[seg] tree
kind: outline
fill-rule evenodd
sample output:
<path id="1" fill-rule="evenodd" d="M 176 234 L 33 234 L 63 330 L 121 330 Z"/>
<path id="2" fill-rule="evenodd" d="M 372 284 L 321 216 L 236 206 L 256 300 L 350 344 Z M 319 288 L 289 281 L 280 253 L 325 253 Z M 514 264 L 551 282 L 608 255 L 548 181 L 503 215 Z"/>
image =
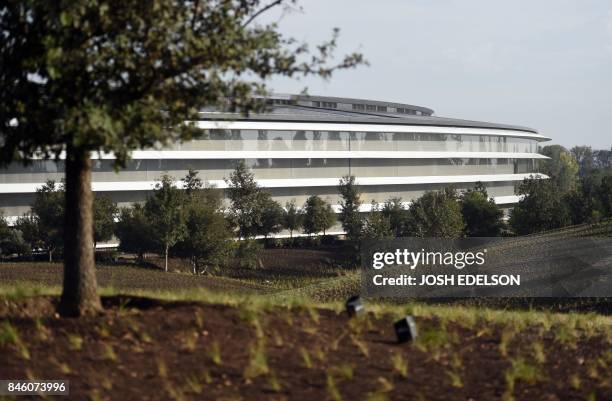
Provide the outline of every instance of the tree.
<path id="1" fill-rule="evenodd" d="M 492 198 L 489 198 L 486 189 L 482 183 L 477 183 L 474 189 L 470 189 L 461 196 L 461 212 L 465 223 L 464 234 L 469 237 L 495 237 L 500 235 L 504 225 L 502 220 L 503 216 L 503 212 L 497 205 Z"/>
<path id="2" fill-rule="evenodd" d="M 37 217 L 30 213 L 19 217 L 16 222 L 14 228 L 20 232 L 22 237 L 24 241 L 31 250 L 36 250 L 44 248 L 44 243 L 42 239 L 42 235 L 39 228 Z"/>
<path id="3" fill-rule="evenodd" d="M 126 252 L 132 252 L 137 254 L 138 260 L 141 264 L 143 262 L 145 253 L 154 249 L 156 245 L 153 238 L 153 229 L 151 223 L 145 213 L 143 205 L 136 203 L 128 208 L 122 208 L 119 212 L 119 217 L 115 227 L 115 234 L 119 240 L 119 250 Z"/>
<path id="4" fill-rule="evenodd" d="M 332 227 L 335 220 L 335 215 L 330 205 L 317 195 L 311 195 L 306 201 L 303 210 L 304 210 L 303 219 L 303 229 L 306 234 L 316 234 L 322 231 L 325 236 L 325 231 Z"/>
<path id="5" fill-rule="evenodd" d="M 381 212 L 384 217 L 389 221 L 390 227 L 395 237 L 401 237 L 406 230 L 406 227 L 409 215 L 407 209 L 403 206 L 402 198 L 398 197 L 392 197 L 385 202 L 382 208 Z"/>
<path id="6" fill-rule="evenodd" d="M 181 180 L 183 184 L 183 189 L 188 199 L 189 198 L 193 198 L 195 195 L 198 199 L 201 192 L 204 187 L 204 183 L 198 176 L 198 172 L 190 168 L 188 171 L 187 175 L 183 178 Z"/>
<path id="7" fill-rule="evenodd" d="M 567 208 L 571 224 L 580 224 L 590 220 L 593 215 L 593 205 L 591 197 L 580 190 L 573 190 L 564 194 L 562 199 Z"/>
<path id="8" fill-rule="evenodd" d="M 53 259 L 53 253 L 63 247 L 64 243 L 63 222 L 65 217 L 64 208 L 64 189 L 62 185 L 58 185 L 51 180 L 46 182 L 43 186 L 37 189 L 35 199 L 31 208 L 31 213 L 35 216 L 34 218 L 37 226 L 36 233 L 39 237 L 38 239 L 43 248 L 47 251 L 50 263 Z M 93 242 L 88 246 L 91 248 Z"/>
<path id="9" fill-rule="evenodd" d="M 576 161 L 579 167 L 579 177 L 584 177 L 595 168 L 595 156 L 591 147 L 589 146 L 574 146 L 570 151 L 570 153 Z"/>
<path id="10" fill-rule="evenodd" d="M 372 202 L 372 209 L 365 220 L 363 225 L 361 237 L 367 239 L 388 239 L 394 237 L 394 232 L 388 218 L 382 211 L 380 206 L 376 202 Z"/>
<path id="11" fill-rule="evenodd" d="M 222 204 L 220 196 L 213 188 L 204 188 L 202 181 L 197 176 L 197 172 L 190 170 L 187 176 L 183 179 L 185 194 L 183 207 L 185 216 L 186 235 L 175 246 L 178 254 L 189 259 L 194 274 L 207 272 L 210 266 L 220 266 L 229 256 L 232 249 L 232 233 L 221 208 Z"/>
<path id="12" fill-rule="evenodd" d="M 596 196 L 598 201 L 599 209 L 603 217 L 612 217 L 612 176 L 603 177 L 596 191 Z"/>
<path id="13" fill-rule="evenodd" d="M 579 169 L 578 164 L 570 152 L 560 145 L 550 145 L 542 148 L 541 153 L 542 154 L 549 157 L 549 159 L 543 160 L 540 161 L 541 169 L 542 172 L 550 177 L 553 182 L 558 186 L 562 193 L 575 189 L 577 184 L 577 174 Z"/>
<path id="14" fill-rule="evenodd" d="M 420 198 L 413 202 L 411 206 L 408 210 L 408 215 L 405 236 L 424 237 L 456 238 L 460 236 L 464 228 L 464 223 L 456 191 L 452 188 L 446 188 L 441 191 L 429 191 L 424 193 Z"/>
<path id="15" fill-rule="evenodd" d="M 283 225 L 284 211 L 281 205 L 277 202 L 273 200 L 269 192 L 261 191 L 259 195 L 258 203 L 261 216 L 257 229 L 257 235 L 263 235 L 265 239 L 269 234 L 277 233 L 282 229 Z"/>
<path id="16" fill-rule="evenodd" d="M 31 249 L 27 243 L 24 240 L 21 232 L 13 227 L 10 226 L 1 210 L 0 213 L 0 256 L 7 256 L 15 254 L 19 256 L 30 253 Z"/>
<path id="17" fill-rule="evenodd" d="M 117 204 L 109 197 L 105 195 L 95 195 L 93 203 L 93 228 L 94 250 L 99 242 L 107 241 L 111 239 L 115 230 L 115 218 L 118 212 Z"/>
<path id="18" fill-rule="evenodd" d="M 298 209 L 294 199 L 290 202 L 286 203 L 284 212 L 283 221 L 284 226 L 290 233 L 290 238 L 294 237 L 293 236 L 293 232 L 298 230 L 302 225 L 302 215 Z"/>
<path id="19" fill-rule="evenodd" d="M 520 235 L 528 234 L 562 227 L 570 224 L 570 216 L 567 208 L 562 199 L 562 195 L 561 191 L 553 181 L 545 179 L 526 179 L 520 184 L 518 193 L 524 196 L 513 209 L 510 216 L 510 224 L 516 233 Z"/>
<path id="20" fill-rule="evenodd" d="M 331 40 L 316 47 L 317 53 L 310 53 L 307 46 L 281 34 L 275 24 L 257 24 L 257 17 L 284 1 L 263 2 L 259 0 L 236 1 L 80 0 L 61 2 L 32 0 L 25 2 L 3 2 L 0 8 L 0 25 L 2 33 L 0 44 L 0 162 L 6 164 L 16 160 L 26 162 L 34 155 L 65 161 L 65 205 L 70 212 L 65 215 L 64 283 L 59 309 L 63 315 L 80 315 L 94 313 L 101 309 L 94 268 L 91 175 L 91 153 L 101 151 L 114 154 L 116 168 L 124 167 L 132 149 L 153 147 L 191 138 L 197 132 L 194 125 L 184 122 L 198 120 L 198 110 L 213 104 L 243 112 L 262 109 L 266 106 L 253 95 L 266 93 L 265 83 L 273 76 L 317 75 L 327 79 L 335 69 L 351 67 L 364 61 L 360 54 L 350 54 L 332 66 L 329 61 L 336 44 L 337 30 Z"/>
<path id="21" fill-rule="evenodd" d="M 339 183 L 338 190 L 341 196 L 339 220 L 341 221 L 343 229 L 346 233 L 347 237 L 352 240 L 358 240 L 362 232 L 363 222 L 359 210 L 361 203 L 360 196 L 358 188 L 355 184 L 355 177 L 348 175 L 341 178 Z"/>
<path id="22" fill-rule="evenodd" d="M 243 161 L 240 161 L 228 179 L 226 179 L 227 187 L 226 192 L 230 202 L 230 218 L 238 228 L 238 233 L 239 239 L 246 239 L 254 236 L 257 232 L 257 227 L 261 224 L 262 212 L 259 206 L 260 196 L 260 189 L 255 180 L 254 175 L 247 167 Z"/>
<path id="23" fill-rule="evenodd" d="M 6 249 L 6 245 L 10 240 L 11 233 L 11 229 L 2 211 L 0 211 L 0 255 L 7 255 Z"/>
<path id="24" fill-rule="evenodd" d="M 183 207 L 183 193 L 176 187 L 172 178 L 167 175 L 163 175 L 160 181 L 155 186 L 152 196 L 148 197 L 145 203 L 145 214 L 151 223 L 153 233 L 155 242 L 162 248 L 165 259 L 164 266 L 164 270 L 168 272 L 168 257 L 170 248 L 178 242 L 183 239 L 186 234 L 185 219 Z"/>
<path id="25" fill-rule="evenodd" d="M 17 229 L 10 227 L 1 210 L 0 212 L 0 255 L 5 256 L 16 254 L 19 256 L 30 253 L 31 249 L 23 237 L 22 233 Z"/>

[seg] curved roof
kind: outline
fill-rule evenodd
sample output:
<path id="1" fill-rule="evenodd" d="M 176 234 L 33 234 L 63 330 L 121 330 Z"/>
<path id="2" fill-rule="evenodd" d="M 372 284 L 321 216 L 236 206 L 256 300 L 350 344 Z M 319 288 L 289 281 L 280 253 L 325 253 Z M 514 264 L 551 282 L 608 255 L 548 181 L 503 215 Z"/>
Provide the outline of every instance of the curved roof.
<path id="1" fill-rule="evenodd" d="M 236 113 L 224 112 L 208 109 L 201 112 L 202 120 L 236 120 L 259 121 L 311 122 L 369 124 L 404 125 L 414 125 L 471 128 L 484 128 L 521 131 L 538 134 L 536 129 L 521 126 L 505 124 L 432 116 L 433 110 L 429 108 L 407 104 L 348 98 L 298 95 L 275 95 L 265 98 L 269 108 L 263 113 L 253 113 L 247 116 Z M 370 106 L 368 110 L 362 110 L 360 106 L 356 105 Z M 544 141 L 549 138 L 540 136 Z M 420 113 L 416 115 L 411 113 Z"/>

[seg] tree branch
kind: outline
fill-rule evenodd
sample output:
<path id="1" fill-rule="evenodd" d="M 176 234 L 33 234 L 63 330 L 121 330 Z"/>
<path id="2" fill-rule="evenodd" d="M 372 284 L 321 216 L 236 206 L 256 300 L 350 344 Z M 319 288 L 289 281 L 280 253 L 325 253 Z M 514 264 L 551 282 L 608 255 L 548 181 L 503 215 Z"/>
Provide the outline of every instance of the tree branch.
<path id="1" fill-rule="evenodd" d="M 272 8 L 282 3 L 284 1 L 282 0 L 276 0 L 271 3 L 254 13 L 242 26 L 244 28 L 254 20 L 260 15 Z"/>

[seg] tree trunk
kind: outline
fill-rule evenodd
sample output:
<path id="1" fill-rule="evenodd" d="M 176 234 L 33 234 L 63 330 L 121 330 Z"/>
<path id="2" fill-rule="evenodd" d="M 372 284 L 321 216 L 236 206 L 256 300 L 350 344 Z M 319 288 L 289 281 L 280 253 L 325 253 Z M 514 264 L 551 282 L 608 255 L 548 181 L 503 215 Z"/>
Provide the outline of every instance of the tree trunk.
<path id="1" fill-rule="evenodd" d="M 102 308 L 98 294 L 93 250 L 92 245 L 93 237 L 92 197 L 91 184 L 91 160 L 88 152 L 82 151 L 69 146 L 66 153 L 65 168 L 65 205 L 64 240 L 64 269 L 63 290 L 58 311 L 64 316 L 80 316 L 99 312 Z"/>
<path id="2" fill-rule="evenodd" d="M 50 248 L 48 252 L 49 258 L 49 262 L 53 262 L 52 253 L 53 255 L 53 250 L 51 249 Z"/>
<path id="3" fill-rule="evenodd" d="M 165 247 L 165 272 L 168 272 L 168 259 L 169 247 L 167 244 Z"/>

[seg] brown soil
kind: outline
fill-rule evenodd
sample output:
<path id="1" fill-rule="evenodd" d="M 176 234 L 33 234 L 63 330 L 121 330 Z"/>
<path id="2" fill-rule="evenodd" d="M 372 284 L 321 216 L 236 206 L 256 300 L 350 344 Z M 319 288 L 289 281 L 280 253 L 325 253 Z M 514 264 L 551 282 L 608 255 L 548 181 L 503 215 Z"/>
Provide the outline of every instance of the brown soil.
<path id="1" fill-rule="evenodd" d="M 292 400 L 361 399 L 434 400 L 510 400 L 510 393 L 517 400 L 584 400 L 591 396 L 598 400 L 612 399 L 609 365 L 612 351 L 605 337 L 582 334 L 562 342 L 549 330 L 542 327 L 529 327 L 509 337 L 508 329 L 479 323 L 471 327 L 428 319 L 417 320 L 422 340 L 415 344 L 396 344 L 390 317 L 369 315 L 362 320 L 352 320 L 331 310 L 279 309 L 255 313 L 243 308 L 193 303 L 168 303 L 147 299 L 117 297 L 104 299 L 105 314 L 79 319 L 62 319 L 51 315 L 56 299 L 39 297 L 19 300 L 0 299 L 0 332 L 8 322 L 19 331 L 19 342 L 0 345 L 0 379 L 70 379 L 70 400 L 259 400 L 280 399 Z M 513 391 L 508 392 L 512 360 L 526 362 L 537 374 L 517 373 Z M 406 378 L 393 368 L 393 357 L 408 363 Z M 543 347 L 539 357 L 533 351 L 535 342 Z M 214 362 L 215 343 L 219 349 L 220 361 Z M 500 343 L 507 344 L 505 356 Z M 257 363 L 263 357 L 268 363 Z"/>

